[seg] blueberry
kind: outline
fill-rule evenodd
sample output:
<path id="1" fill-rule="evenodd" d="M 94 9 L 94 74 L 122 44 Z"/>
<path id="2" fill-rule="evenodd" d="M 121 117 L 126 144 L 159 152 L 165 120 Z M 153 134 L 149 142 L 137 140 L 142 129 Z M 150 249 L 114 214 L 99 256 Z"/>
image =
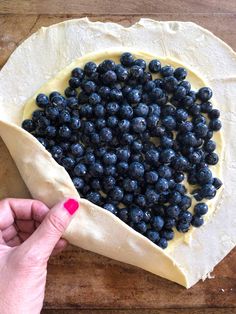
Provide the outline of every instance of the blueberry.
<path id="1" fill-rule="evenodd" d="M 89 167 L 89 173 L 94 177 L 101 177 L 104 171 L 103 166 L 98 162 L 96 162 L 92 164 Z"/>
<path id="2" fill-rule="evenodd" d="M 207 199 L 211 199 L 215 197 L 216 193 L 216 188 L 211 184 L 207 184 L 203 186 L 200 191 L 200 196 Z"/>
<path id="3" fill-rule="evenodd" d="M 108 166 L 104 168 L 104 174 L 107 175 L 116 176 L 116 168 L 113 166 Z"/>
<path id="4" fill-rule="evenodd" d="M 81 126 L 81 120 L 77 117 L 71 117 L 70 124 L 71 125 L 69 125 L 71 129 L 76 130 L 78 130 Z"/>
<path id="5" fill-rule="evenodd" d="M 131 153 L 130 155 L 130 150 L 127 148 L 118 148 L 116 152 L 118 160 L 121 161 L 128 161 L 128 158 L 129 160 Z"/>
<path id="6" fill-rule="evenodd" d="M 154 216 L 152 219 L 151 224 L 154 230 L 159 231 L 163 228 L 164 224 L 164 219 L 160 216 Z"/>
<path id="7" fill-rule="evenodd" d="M 110 70 L 114 71 L 116 67 L 116 65 L 114 61 L 112 60 L 106 59 L 108 60 L 104 60 L 101 64 L 100 63 L 98 69 L 99 73 L 104 73 Z"/>
<path id="8" fill-rule="evenodd" d="M 192 131 L 193 127 L 193 123 L 189 121 L 184 121 L 186 122 L 181 122 L 179 126 L 180 132 L 181 130 L 184 134 L 184 132 L 188 132 Z"/>
<path id="9" fill-rule="evenodd" d="M 134 59 L 131 53 L 127 52 L 126 52 L 122 54 L 120 58 L 120 61 L 123 66 L 130 67 L 134 64 Z"/>
<path id="10" fill-rule="evenodd" d="M 222 181 L 218 178 L 214 178 L 213 181 L 213 186 L 217 189 L 218 189 L 223 185 Z"/>
<path id="11" fill-rule="evenodd" d="M 50 120 L 43 116 L 41 116 L 41 118 L 40 116 L 36 122 L 37 126 L 41 128 L 45 128 L 50 125 Z"/>
<path id="12" fill-rule="evenodd" d="M 92 191 L 90 192 L 86 195 L 86 198 L 91 202 L 98 205 L 99 203 L 100 205 L 101 200 L 101 196 L 99 192 Z"/>
<path id="13" fill-rule="evenodd" d="M 108 176 L 104 178 L 103 181 L 103 186 L 105 191 L 108 191 L 114 188 L 116 183 L 116 182 L 115 178 L 111 176 Z"/>
<path id="14" fill-rule="evenodd" d="M 179 85 L 184 87 L 186 89 L 187 93 L 189 93 L 191 89 L 191 84 L 187 81 L 182 81 L 182 83 L 181 81 Z"/>
<path id="15" fill-rule="evenodd" d="M 129 178 L 125 178 L 127 179 L 124 179 L 123 184 L 124 190 L 127 192 L 133 192 L 137 190 L 138 186 L 138 184 L 136 180 L 133 180 Z"/>
<path id="16" fill-rule="evenodd" d="M 167 207 L 166 212 L 167 216 L 171 218 L 178 218 L 179 212 L 180 214 L 180 209 L 178 205 L 171 205 Z"/>
<path id="17" fill-rule="evenodd" d="M 74 174 L 79 177 L 84 176 L 87 174 L 87 169 L 86 165 L 83 164 L 83 163 L 79 163 L 75 166 L 74 170 Z"/>
<path id="18" fill-rule="evenodd" d="M 130 124 L 129 120 L 123 119 L 118 122 L 118 127 L 121 133 L 128 132 L 130 128 Z"/>
<path id="19" fill-rule="evenodd" d="M 194 213 L 198 216 L 200 216 L 205 215 L 208 211 L 208 205 L 204 203 L 199 203 L 195 205 L 194 209 Z"/>
<path id="20" fill-rule="evenodd" d="M 126 223 L 128 223 L 129 217 L 129 216 L 127 208 L 123 208 L 119 210 L 118 217 L 123 221 Z"/>
<path id="21" fill-rule="evenodd" d="M 109 115 L 114 115 L 118 112 L 120 107 L 119 106 L 116 102 L 110 102 L 106 104 L 106 113 Z"/>
<path id="22" fill-rule="evenodd" d="M 201 110 L 201 108 L 199 104 L 195 104 L 191 106 L 188 111 L 190 115 L 194 116 L 200 114 Z"/>
<path id="23" fill-rule="evenodd" d="M 122 189 L 120 187 L 116 186 L 109 192 L 109 194 L 110 198 L 115 201 L 121 201 L 123 197 L 124 193 Z"/>
<path id="24" fill-rule="evenodd" d="M 123 98 L 123 95 L 121 90 L 117 88 L 112 88 L 110 92 L 110 96 L 111 100 L 120 102 Z"/>
<path id="25" fill-rule="evenodd" d="M 189 132 L 187 132 L 187 133 L 183 135 L 182 140 L 183 144 L 190 146 L 194 146 L 192 147 L 196 146 L 197 142 L 197 140 L 194 134 L 195 133 Z"/>
<path id="26" fill-rule="evenodd" d="M 157 87 L 153 89 L 150 93 L 150 97 L 153 102 L 158 102 L 158 100 L 160 100 L 163 96 L 163 92 L 161 88 L 157 88 Z"/>
<path id="27" fill-rule="evenodd" d="M 116 154 L 111 152 L 108 152 L 104 154 L 103 157 L 103 163 L 106 165 L 112 165 L 116 164 L 117 160 L 117 158 Z"/>
<path id="28" fill-rule="evenodd" d="M 50 152 L 51 152 L 52 157 L 57 160 L 58 159 L 60 159 L 63 155 L 63 150 L 60 146 L 56 145 L 52 147 Z"/>
<path id="29" fill-rule="evenodd" d="M 176 226 L 176 222 L 175 218 L 171 218 L 167 217 L 166 219 L 165 217 L 165 222 L 164 227 L 168 229 L 170 229 Z"/>
<path id="30" fill-rule="evenodd" d="M 34 121 L 30 119 L 25 119 L 27 120 L 24 120 L 22 124 L 22 128 L 29 132 L 33 132 L 35 129 L 35 125 Z"/>
<path id="31" fill-rule="evenodd" d="M 178 223 L 176 227 L 179 232 L 184 233 L 188 232 L 188 231 L 190 227 L 190 223 L 180 222 L 182 221 L 178 222 Z"/>
<path id="32" fill-rule="evenodd" d="M 159 233 L 157 231 L 153 230 L 148 230 L 146 234 L 147 238 L 153 242 L 156 243 L 158 240 L 159 242 L 160 237 Z"/>
<path id="33" fill-rule="evenodd" d="M 217 109 L 213 109 L 208 113 L 208 117 L 211 119 L 218 119 L 220 116 L 220 111 Z"/>
<path id="34" fill-rule="evenodd" d="M 179 171 L 180 172 L 177 171 L 174 175 L 174 179 L 176 183 L 179 183 L 183 181 L 185 177 L 184 173 Z"/>
<path id="35" fill-rule="evenodd" d="M 87 62 L 84 67 L 84 73 L 88 76 L 92 75 L 95 71 L 96 73 L 97 67 L 97 65 L 93 62 Z"/>
<path id="36" fill-rule="evenodd" d="M 167 66 L 169 65 L 162 67 L 160 73 L 161 71 L 161 75 L 164 77 L 173 76 L 174 72 L 174 68 L 171 66 Z"/>
<path id="37" fill-rule="evenodd" d="M 101 188 L 101 183 L 99 179 L 95 178 L 90 181 L 90 186 L 93 190 L 97 191 L 101 190 L 102 186 Z"/>
<path id="38" fill-rule="evenodd" d="M 180 213 L 178 217 L 179 221 L 180 222 L 185 224 L 186 223 L 191 223 L 192 217 L 192 213 L 188 211 L 184 210 L 183 210 L 181 211 L 180 212 Z"/>
<path id="39" fill-rule="evenodd" d="M 169 166 L 165 165 L 161 165 L 158 169 L 158 175 L 161 177 L 166 179 L 170 179 L 172 176 L 172 170 Z"/>
<path id="40" fill-rule="evenodd" d="M 61 149 L 62 147 L 63 152 L 67 152 L 68 151 L 70 147 L 70 143 L 66 142 L 61 142 L 60 145 Z"/>
<path id="41" fill-rule="evenodd" d="M 202 159 L 202 155 L 200 151 L 193 151 L 193 152 L 189 154 L 188 158 L 191 163 L 194 164 L 198 164 L 200 163 Z"/>
<path id="42" fill-rule="evenodd" d="M 106 86 L 101 86 L 98 91 L 98 93 L 101 97 L 103 100 L 109 100 L 110 96 L 110 88 Z"/>
<path id="43" fill-rule="evenodd" d="M 106 125 L 106 120 L 103 118 L 98 118 L 95 123 L 95 126 L 97 130 L 99 130 L 103 129 Z M 89 133 L 91 133 L 90 131 Z"/>
<path id="44" fill-rule="evenodd" d="M 187 111 L 181 108 L 179 109 L 177 109 L 176 112 L 176 121 L 179 122 L 186 121 L 188 119 L 188 115 Z"/>
<path id="45" fill-rule="evenodd" d="M 144 174 L 144 167 L 141 163 L 137 162 L 132 162 L 129 167 L 129 174 L 131 178 L 136 179 L 142 178 Z"/>
<path id="46" fill-rule="evenodd" d="M 205 138 L 205 140 L 210 140 L 213 136 L 213 131 L 211 130 L 209 130 Z"/>
<path id="47" fill-rule="evenodd" d="M 163 163 L 167 164 L 172 162 L 171 161 L 175 158 L 175 154 L 174 150 L 168 148 L 163 150 L 162 150 L 160 154 L 160 159 Z"/>
<path id="48" fill-rule="evenodd" d="M 83 79 L 84 75 L 84 72 L 81 68 L 77 67 L 78 68 L 74 68 L 71 73 L 72 76 L 75 77 L 79 78 L 80 80 Z"/>
<path id="49" fill-rule="evenodd" d="M 140 102 L 141 98 L 141 94 L 139 90 L 137 89 L 133 89 L 127 94 L 126 98 L 127 96 L 127 101 L 131 104 L 135 104 L 139 102 Z"/>
<path id="50" fill-rule="evenodd" d="M 202 113 L 210 113 L 212 111 L 213 107 L 211 103 L 212 102 L 203 102 L 202 104 L 201 102 L 200 108 Z"/>
<path id="51" fill-rule="evenodd" d="M 140 194 L 141 195 L 137 195 L 135 199 L 135 204 L 141 207 L 142 208 L 144 208 L 146 205 L 146 200 L 145 196 Z"/>
<path id="52" fill-rule="evenodd" d="M 103 82 L 107 85 L 111 85 L 117 81 L 117 76 L 115 72 L 111 70 L 107 71 L 105 74 L 104 72 L 103 78 Z"/>
<path id="53" fill-rule="evenodd" d="M 148 183 L 152 184 L 157 182 L 158 180 L 158 173 L 155 171 L 148 171 L 150 172 L 146 172 L 145 177 L 145 178 L 147 182 Z"/>
<path id="54" fill-rule="evenodd" d="M 161 238 L 162 237 L 169 241 L 170 239 L 171 241 L 174 237 L 174 231 L 170 229 L 164 229 L 166 230 L 162 230 L 161 234 Z"/>
<path id="55" fill-rule="evenodd" d="M 124 161 L 122 161 L 118 163 L 116 167 L 117 168 L 117 172 L 122 175 L 126 173 L 128 171 L 129 167 L 128 163 Z"/>
<path id="56" fill-rule="evenodd" d="M 119 64 L 117 65 L 116 66 L 115 70 L 117 77 L 118 81 L 123 82 L 125 82 L 127 80 L 129 72 L 128 71 L 126 68 Z"/>
<path id="57" fill-rule="evenodd" d="M 84 181 L 83 179 L 78 177 L 74 177 L 72 181 L 76 189 L 79 190 L 83 189 L 83 188 L 85 184 L 84 185 Z"/>
<path id="58" fill-rule="evenodd" d="M 77 95 L 77 91 L 69 86 L 69 87 L 66 88 L 64 92 L 66 97 L 76 97 Z"/>
<path id="59" fill-rule="evenodd" d="M 119 115 L 121 118 L 130 120 L 133 116 L 133 110 L 131 106 L 127 105 L 124 105 L 120 107 L 119 111 Z"/>
<path id="60" fill-rule="evenodd" d="M 207 154 L 205 158 L 206 163 L 210 165 L 216 165 L 218 163 L 219 159 L 218 155 L 216 153 L 212 152 L 212 153 Z"/>
<path id="61" fill-rule="evenodd" d="M 111 141 L 112 139 L 112 135 L 113 137 L 112 133 L 111 129 L 110 129 L 106 127 L 105 127 L 101 129 L 99 133 L 99 134 L 101 141 L 106 142 L 106 143 Z"/>
<path id="62" fill-rule="evenodd" d="M 212 119 L 209 123 L 209 129 L 213 131 L 219 131 L 221 129 L 222 125 L 220 120 L 218 119 Z"/>
<path id="63" fill-rule="evenodd" d="M 141 133 L 146 130 L 147 124 L 146 125 L 146 120 L 144 118 L 140 117 L 136 117 L 131 120 L 131 124 L 132 130 L 136 133 Z"/>
<path id="64" fill-rule="evenodd" d="M 185 68 L 181 67 L 177 68 L 176 68 L 174 72 L 174 77 L 180 81 L 184 80 L 186 78 L 187 74 L 187 72 Z"/>
<path id="65" fill-rule="evenodd" d="M 196 178 L 197 178 L 199 184 L 204 184 L 208 183 L 212 181 L 212 174 L 211 170 L 207 167 L 204 167 L 200 169 L 199 170 L 196 174 Z"/>
<path id="66" fill-rule="evenodd" d="M 84 156 L 84 162 L 89 165 L 94 163 L 95 161 L 95 157 L 93 153 L 91 152 L 87 152 Z"/>
<path id="67" fill-rule="evenodd" d="M 166 179 L 162 178 L 158 179 L 158 180 L 155 186 L 155 187 L 158 192 L 163 192 L 167 190 L 168 190 L 169 186 L 168 181 Z"/>
<path id="68" fill-rule="evenodd" d="M 114 115 L 115 116 L 111 116 L 107 118 L 107 123 L 106 123 L 109 128 L 116 128 L 116 127 L 118 124 L 118 120 L 116 116 Z"/>
<path id="69" fill-rule="evenodd" d="M 204 221 L 203 217 L 199 216 L 201 217 L 194 215 L 192 220 L 191 223 L 194 227 L 199 227 L 203 225 L 204 223 Z"/>
<path id="70" fill-rule="evenodd" d="M 37 106 L 44 109 L 45 107 L 49 105 L 49 100 L 48 96 L 47 96 L 44 94 L 38 94 L 36 98 L 36 102 Z"/>
<path id="71" fill-rule="evenodd" d="M 183 99 L 186 95 L 187 94 L 186 90 L 183 86 L 179 86 L 175 89 L 174 93 L 174 97 L 173 95 L 174 99 L 175 99 L 179 101 Z"/>
<path id="72" fill-rule="evenodd" d="M 46 130 L 46 134 L 47 138 L 53 138 L 55 137 L 57 133 L 57 129 L 53 126 L 49 125 L 48 127 L 47 125 L 45 132 Z"/>
<path id="73" fill-rule="evenodd" d="M 107 203 L 103 205 L 103 208 L 115 215 L 117 215 L 117 211 L 118 212 L 116 207 L 115 205 L 110 203 Z M 127 222 L 126 220 L 125 222 Z"/>
<path id="74" fill-rule="evenodd" d="M 212 96 L 212 90 L 208 87 L 204 87 L 200 88 L 197 94 L 197 96 L 200 100 L 204 102 L 209 100 Z"/>
<path id="75" fill-rule="evenodd" d="M 62 125 L 59 129 L 58 134 L 59 132 L 59 136 L 62 138 L 66 138 L 64 139 L 69 138 L 70 138 L 71 134 L 71 131 L 69 127 L 65 125 Z"/>
<path id="76" fill-rule="evenodd" d="M 142 234 L 145 234 L 147 230 L 147 225 L 144 221 L 140 221 L 142 222 L 136 224 L 135 226 L 135 230 Z"/>
<path id="77" fill-rule="evenodd" d="M 96 84 L 92 81 L 88 81 L 90 80 L 86 81 L 81 85 L 81 87 L 86 94 L 89 95 L 93 93 L 94 91 L 95 93 L 96 88 Z"/>
<path id="78" fill-rule="evenodd" d="M 159 154 L 158 150 L 154 149 L 152 149 L 148 150 L 145 154 L 145 157 L 146 161 L 150 164 L 156 165 L 158 163 L 159 159 Z"/>
<path id="79" fill-rule="evenodd" d="M 171 138 L 166 135 L 165 135 L 161 137 L 160 142 L 162 147 L 165 148 L 170 148 L 172 147 L 174 142 L 172 138 Z"/>
<path id="80" fill-rule="evenodd" d="M 176 123 L 175 119 L 171 116 L 166 116 L 166 117 L 162 119 L 162 122 L 165 128 L 169 131 L 173 131 L 176 127 Z"/>
<path id="81" fill-rule="evenodd" d="M 148 189 L 145 193 L 145 195 L 148 205 L 152 206 L 153 205 L 157 204 L 158 203 L 159 195 L 156 191 L 152 189 Z"/>
<path id="82" fill-rule="evenodd" d="M 127 193 L 125 194 L 124 195 L 124 196 L 122 200 L 122 204 L 123 203 L 126 205 L 131 205 L 133 202 L 133 194 L 131 193 Z"/>
<path id="83" fill-rule="evenodd" d="M 167 76 L 169 77 L 165 77 L 163 80 L 164 87 L 167 92 L 169 93 L 173 93 L 176 88 L 177 88 L 178 84 L 178 82 L 176 78 L 172 76 Z"/>
<path id="84" fill-rule="evenodd" d="M 156 73 L 160 72 L 161 68 L 161 64 L 159 60 L 155 59 L 153 60 L 151 60 L 148 67 L 149 69 L 152 73 Z"/>
<path id="85" fill-rule="evenodd" d="M 146 120 L 147 128 L 150 128 L 148 129 L 152 130 L 156 128 L 158 123 L 160 119 L 159 116 L 153 115 L 152 116 L 148 116 Z"/>
<path id="86" fill-rule="evenodd" d="M 73 89 L 74 89 L 78 88 L 81 84 L 81 80 L 79 78 L 75 77 L 71 77 L 69 81 L 69 86 Z"/>
<path id="87" fill-rule="evenodd" d="M 192 203 L 192 201 L 190 197 L 186 195 L 185 195 L 183 196 L 182 196 L 181 200 L 178 205 L 181 210 L 186 210 L 190 208 Z"/>
<path id="88" fill-rule="evenodd" d="M 158 246 L 163 249 L 166 249 L 168 245 L 167 239 L 163 237 L 161 237 L 159 241 L 157 243 Z"/>
<path id="89" fill-rule="evenodd" d="M 205 142 L 203 147 L 206 152 L 208 153 L 212 153 L 216 148 L 216 143 L 212 140 L 208 140 L 210 141 Z"/>
<path id="90" fill-rule="evenodd" d="M 140 153 L 142 151 L 143 147 L 142 142 L 138 140 L 134 141 L 133 141 L 131 145 L 131 148 L 132 152 L 136 153 Z"/>
<path id="91" fill-rule="evenodd" d="M 80 157 L 84 155 L 84 148 L 81 144 L 77 143 L 73 144 L 72 144 L 70 148 L 73 155 L 77 157 Z"/>
<path id="92" fill-rule="evenodd" d="M 139 117 L 143 117 L 143 118 L 147 116 L 149 111 L 149 107 L 145 104 L 144 103 L 140 103 L 134 108 L 134 112 L 135 116 Z"/>
<path id="93" fill-rule="evenodd" d="M 172 191 L 174 192 L 170 193 L 169 199 L 169 203 L 173 205 L 179 204 L 180 203 L 182 198 L 180 193 L 177 191 Z"/>
<path id="94" fill-rule="evenodd" d="M 133 223 L 138 223 L 142 221 L 143 217 L 143 215 L 144 215 L 142 210 L 138 207 L 133 205 L 130 210 L 130 218 Z"/>

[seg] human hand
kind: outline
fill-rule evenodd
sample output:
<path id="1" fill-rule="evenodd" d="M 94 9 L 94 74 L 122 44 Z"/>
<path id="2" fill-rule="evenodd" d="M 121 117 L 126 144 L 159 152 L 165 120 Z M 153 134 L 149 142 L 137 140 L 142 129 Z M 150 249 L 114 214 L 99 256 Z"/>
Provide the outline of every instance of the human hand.
<path id="1" fill-rule="evenodd" d="M 77 201 L 73 199 L 65 200 L 59 203 L 49 211 L 49 208 L 41 202 L 35 200 L 15 199 L 5 199 L 0 202 L 0 304 L 1 314 L 25 314 L 40 313 L 43 305 L 47 271 L 47 263 L 49 258 L 52 253 L 56 253 L 64 249 L 67 243 L 65 239 L 60 239 L 63 233 L 69 224 L 75 211 L 78 209 L 79 205 Z"/>

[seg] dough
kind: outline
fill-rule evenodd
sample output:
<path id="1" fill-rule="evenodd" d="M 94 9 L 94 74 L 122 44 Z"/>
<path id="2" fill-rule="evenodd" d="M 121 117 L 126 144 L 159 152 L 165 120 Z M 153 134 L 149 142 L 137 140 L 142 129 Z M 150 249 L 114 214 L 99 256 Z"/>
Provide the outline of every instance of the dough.
<path id="1" fill-rule="evenodd" d="M 0 134 L 15 162 L 22 177 L 33 197 L 40 199 L 50 207 L 63 196 L 78 195 L 66 171 L 54 161 L 50 155 L 30 134 L 19 128 L 22 118 L 25 101 L 34 95 L 38 88 L 51 78 L 60 70 L 77 58 L 93 51 L 103 51 L 111 48 L 136 51 L 143 50 L 143 43 L 141 39 L 145 37 L 145 51 L 164 58 L 169 57 L 177 59 L 187 65 L 202 77 L 213 90 L 215 94 L 215 101 L 222 113 L 223 129 L 223 137 L 227 134 L 222 165 L 223 182 L 225 188 L 215 208 L 214 214 L 205 225 L 194 231 L 194 235 L 189 243 L 182 242 L 167 253 L 133 230 L 113 215 L 81 198 L 81 208 L 72 221 L 65 234 L 65 238 L 75 245 L 118 260 L 135 265 L 189 288 L 212 270 L 217 263 L 236 245 L 236 214 L 234 207 L 236 196 L 233 192 L 236 182 L 230 179 L 235 177 L 236 171 L 236 144 L 234 138 L 234 130 L 236 118 L 234 113 L 236 109 L 235 99 L 236 93 L 235 87 L 236 77 L 236 55 L 229 47 L 209 32 L 192 23 L 174 22 L 160 22 L 144 19 L 128 28 L 112 23 L 92 23 L 85 19 L 64 22 L 47 28 L 43 28 L 33 35 L 16 49 L 0 73 Z"/>

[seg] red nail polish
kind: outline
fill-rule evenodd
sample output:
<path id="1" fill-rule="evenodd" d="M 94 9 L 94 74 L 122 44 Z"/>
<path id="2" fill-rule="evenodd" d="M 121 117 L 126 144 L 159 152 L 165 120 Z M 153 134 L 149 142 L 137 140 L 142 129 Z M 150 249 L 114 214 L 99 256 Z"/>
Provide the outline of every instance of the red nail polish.
<path id="1" fill-rule="evenodd" d="M 64 204 L 64 208 L 68 211 L 70 215 L 72 215 L 78 210 L 79 206 L 78 200 L 77 202 L 75 199 L 68 199 Z"/>

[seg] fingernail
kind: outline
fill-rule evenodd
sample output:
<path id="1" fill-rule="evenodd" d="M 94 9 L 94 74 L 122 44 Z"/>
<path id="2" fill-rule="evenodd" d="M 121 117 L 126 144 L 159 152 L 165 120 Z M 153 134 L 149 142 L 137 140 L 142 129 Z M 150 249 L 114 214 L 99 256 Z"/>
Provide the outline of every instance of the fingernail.
<path id="1" fill-rule="evenodd" d="M 75 199 L 68 199 L 64 204 L 64 208 L 68 211 L 70 215 L 72 215 L 78 210 L 79 206 L 78 200 L 77 202 Z"/>

